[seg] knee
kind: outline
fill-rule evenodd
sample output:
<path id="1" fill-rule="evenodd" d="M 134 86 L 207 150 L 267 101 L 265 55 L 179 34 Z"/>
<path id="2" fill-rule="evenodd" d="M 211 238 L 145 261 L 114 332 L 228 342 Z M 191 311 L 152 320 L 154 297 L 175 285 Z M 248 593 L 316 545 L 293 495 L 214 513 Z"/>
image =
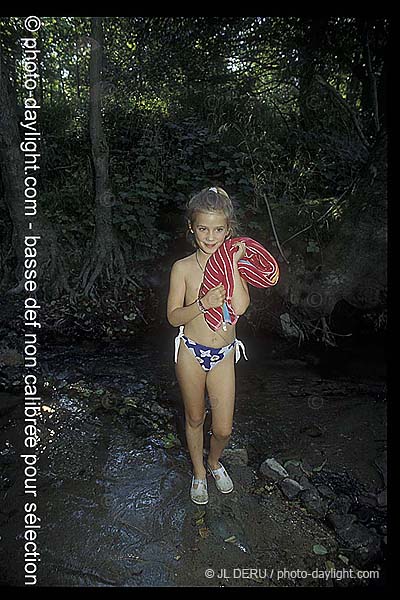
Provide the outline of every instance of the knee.
<path id="1" fill-rule="evenodd" d="M 219 426 L 217 427 L 213 427 L 212 430 L 212 434 L 216 439 L 217 440 L 221 442 L 226 442 L 228 441 L 230 437 L 232 432 L 232 428 L 227 426 L 223 427 Z"/>
<path id="2" fill-rule="evenodd" d="M 204 423 L 205 419 L 205 413 L 201 415 L 191 414 L 186 414 L 186 425 L 193 429 L 198 429 L 202 427 Z"/>

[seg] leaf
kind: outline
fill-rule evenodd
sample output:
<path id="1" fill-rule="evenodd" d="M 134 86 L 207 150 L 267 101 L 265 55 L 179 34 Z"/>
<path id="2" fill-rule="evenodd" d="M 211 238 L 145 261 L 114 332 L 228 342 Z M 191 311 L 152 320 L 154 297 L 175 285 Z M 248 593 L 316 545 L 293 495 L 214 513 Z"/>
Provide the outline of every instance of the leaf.
<path id="1" fill-rule="evenodd" d="M 209 536 L 210 532 L 210 530 L 206 527 L 203 527 L 199 528 L 199 533 L 202 539 L 203 538 L 207 538 Z"/>
<path id="2" fill-rule="evenodd" d="M 300 462 L 299 460 L 289 459 L 284 464 L 285 469 L 287 465 L 300 466 Z"/>
<path id="3" fill-rule="evenodd" d="M 328 553 L 328 551 L 324 546 L 319 544 L 315 544 L 314 546 L 313 544 L 313 552 L 318 555 L 324 555 Z"/>
<path id="4" fill-rule="evenodd" d="M 313 469 L 314 472 L 320 472 L 326 463 L 327 461 L 327 459 L 325 459 L 322 464 L 314 468 Z"/>
<path id="5" fill-rule="evenodd" d="M 320 248 L 319 247 L 315 242 L 314 240 L 310 240 L 308 243 L 307 248 L 307 253 L 315 253 L 320 252 Z"/>
<path id="6" fill-rule="evenodd" d="M 136 407 L 137 405 L 137 400 L 136 400 L 133 398 L 125 398 L 124 400 L 124 404 L 127 406 L 131 406 Z"/>

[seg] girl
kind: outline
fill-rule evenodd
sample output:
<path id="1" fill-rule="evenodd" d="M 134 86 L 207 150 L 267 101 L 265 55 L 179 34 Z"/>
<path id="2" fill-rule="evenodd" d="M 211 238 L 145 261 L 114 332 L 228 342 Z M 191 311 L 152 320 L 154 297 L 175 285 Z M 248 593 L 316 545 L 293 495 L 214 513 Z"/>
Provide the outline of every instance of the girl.
<path id="1" fill-rule="evenodd" d="M 188 232 L 196 249 L 193 254 L 174 263 L 170 275 L 170 286 L 167 307 L 167 318 L 172 327 L 180 327 L 180 332 L 176 339 L 175 368 L 184 404 L 186 424 L 186 437 L 193 468 L 190 498 L 197 504 L 206 504 L 208 500 L 206 470 L 203 460 L 203 425 L 205 418 L 205 389 L 208 393 L 212 412 L 212 433 L 207 468 L 214 477 L 217 489 L 224 494 L 233 491 L 233 483 L 219 459 L 231 435 L 234 409 L 235 389 L 234 357 L 239 358 L 239 348 L 232 352 L 238 344 L 243 350 L 243 344 L 236 339 L 235 325 L 227 324 L 224 329 L 213 331 L 206 323 L 204 313 L 207 309 L 221 307 L 225 299 L 225 290 L 222 284 L 209 290 L 203 297 L 199 298 L 199 292 L 203 279 L 205 266 L 210 257 L 234 232 L 235 223 L 233 207 L 228 194 L 220 187 L 205 188 L 190 200 L 187 209 Z M 236 315 L 243 315 L 250 303 L 247 281 L 242 280 L 236 263 L 245 256 L 246 248 L 244 242 L 237 242 L 238 249 L 234 255 L 234 291 L 231 302 Z"/>

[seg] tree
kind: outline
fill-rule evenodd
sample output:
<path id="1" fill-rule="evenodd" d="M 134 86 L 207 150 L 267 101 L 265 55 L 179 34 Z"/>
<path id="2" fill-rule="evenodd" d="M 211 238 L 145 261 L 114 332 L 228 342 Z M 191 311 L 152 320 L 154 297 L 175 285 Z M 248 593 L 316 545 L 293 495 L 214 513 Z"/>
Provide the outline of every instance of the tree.
<path id="1" fill-rule="evenodd" d="M 89 120 L 90 136 L 92 148 L 92 158 L 94 182 L 95 206 L 95 232 L 90 255 L 81 272 L 81 284 L 86 295 L 90 293 L 96 280 L 102 276 L 109 280 L 115 277 L 115 282 L 121 279 L 125 282 L 132 281 L 127 275 L 124 258 L 112 228 L 112 208 L 114 201 L 109 178 L 109 150 L 102 120 L 102 106 L 103 84 L 102 78 L 103 64 L 103 26 L 101 17 L 92 17 L 92 30 L 90 68 L 90 89 Z"/>
<path id="2" fill-rule="evenodd" d="M 0 87 L 0 163 L 4 197 L 13 228 L 12 245 L 15 255 L 16 261 L 14 269 L 8 269 L 4 276 L 0 286 L 6 289 L 15 284 L 8 292 L 17 294 L 22 292 L 24 288 L 24 238 L 28 234 L 24 212 L 24 163 L 22 153 L 20 149 L 21 137 L 19 132 L 15 88 L 12 83 L 16 77 L 10 77 L 10 61 L 6 61 L 6 56 L 1 52 L 0 74 L 1 78 Z M 55 231 L 43 212 L 39 201 L 35 218 L 36 231 L 40 232 L 41 239 L 40 248 L 40 260 L 38 264 L 37 276 L 40 283 L 40 292 L 46 297 L 56 296 L 64 291 L 70 291 L 66 274 L 65 259 L 60 251 Z"/>

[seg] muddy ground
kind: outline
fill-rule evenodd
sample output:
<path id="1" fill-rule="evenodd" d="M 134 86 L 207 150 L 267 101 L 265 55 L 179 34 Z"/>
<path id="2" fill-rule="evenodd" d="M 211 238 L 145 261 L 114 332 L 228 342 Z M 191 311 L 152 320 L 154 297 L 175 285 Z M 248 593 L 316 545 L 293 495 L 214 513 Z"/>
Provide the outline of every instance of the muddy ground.
<path id="1" fill-rule="evenodd" d="M 386 510 L 385 491 L 386 411 L 385 360 L 380 347 L 360 347 L 350 351 L 325 353 L 322 357 L 276 339 L 242 336 L 249 360 L 237 364 L 237 395 L 234 430 L 224 461 L 235 482 L 234 492 L 223 497 L 209 478 L 210 501 L 206 507 L 194 506 L 189 497 L 191 469 L 183 433 L 182 407 L 173 369 L 173 332 L 167 328 L 160 334 L 140 337 L 125 343 L 108 340 L 72 344 L 64 340 L 40 348 L 40 375 L 43 386 L 38 466 L 37 513 L 41 518 L 38 540 L 37 584 L 43 586 L 214 587 L 382 587 L 386 580 Z M 17 382 L 21 366 L 9 357 L 2 361 L 1 474 L 2 584 L 24 585 L 23 537 L 24 521 L 24 466 L 21 458 L 23 434 L 23 393 Z M 313 486 L 325 486 L 327 506 L 340 496 L 350 499 L 343 516 L 353 515 L 339 534 L 325 514 L 297 497 L 290 498 L 281 487 L 282 479 L 272 477 L 262 465 L 270 457 L 291 469 L 291 480 L 302 477 Z M 370 538 L 356 546 L 343 534 L 355 525 Z M 367 555 L 359 550 L 365 542 Z M 205 436 L 211 421 L 207 418 Z"/>

